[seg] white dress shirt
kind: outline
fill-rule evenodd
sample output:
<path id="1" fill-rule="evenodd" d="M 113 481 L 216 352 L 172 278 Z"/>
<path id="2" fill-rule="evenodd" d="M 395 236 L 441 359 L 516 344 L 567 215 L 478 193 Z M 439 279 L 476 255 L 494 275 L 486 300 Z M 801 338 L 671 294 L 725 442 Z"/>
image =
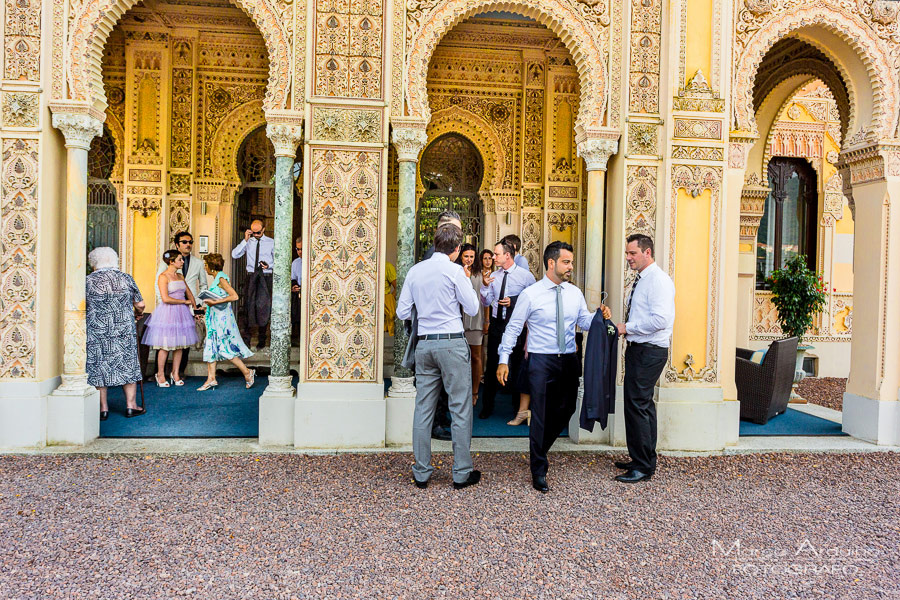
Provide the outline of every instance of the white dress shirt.
<path id="1" fill-rule="evenodd" d="M 302 285 L 303 275 L 302 261 L 302 257 L 297 257 L 292 261 L 291 268 L 291 277 L 292 281 L 296 281 L 298 285 Z"/>
<path id="2" fill-rule="evenodd" d="M 557 339 L 556 318 L 557 308 L 556 299 L 558 286 L 545 276 L 538 282 L 525 289 L 519 296 L 514 310 L 503 335 L 499 348 L 499 364 L 507 364 L 518 337 L 526 322 L 528 326 L 527 348 L 529 353 L 542 354 L 559 354 L 559 348 Z M 588 310 L 584 296 L 579 288 L 569 282 L 563 282 L 561 291 L 566 349 L 566 353 L 576 352 L 575 329 L 576 324 L 586 331 L 590 328 L 594 315 Z"/>
<path id="3" fill-rule="evenodd" d="M 530 270 L 530 266 L 528 261 L 526 257 L 522 254 L 517 253 L 514 258 L 515 264 L 522 268 L 526 270 Z"/>
<path id="4" fill-rule="evenodd" d="M 265 269 L 264 273 L 271 274 L 274 261 L 274 242 L 273 238 L 263 235 L 259 240 L 251 235 L 249 241 L 243 240 L 233 249 L 232 254 L 233 259 L 238 259 L 246 254 L 247 258 L 246 269 L 248 273 L 254 272 L 257 243 L 259 245 L 259 262 L 265 262 L 269 268 Z"/>
<path id="5" fill-rule="evenodd" d="M 500 294 L 504 273 L 508 271 L 508 275 L 503 297 L 518 296 L 526 288 L 535 283 L 535 279 L 531 272 L 521 267 L 514 263 L 508 270 L 498 269 L 492 273 L 493 280 L 489 286 L 482 285 L 480 292 L 481 301 L 484 306 L 492 306 L 491 315 L 497 318 L 497 312 L 498 306 L 497 301 L 501 299 Z"/>
<path id="6" fill-rule="evenodd" d="M 463 333 L 463 325 L 460 310 L 460 304 L 468 316 L 476 315 L 479 309 L 478 296 L 474 290 L 470 279 L 465 276 L 462 266 L 450 261 L 448 255 L 436 251 L 429 259 L 416 264 L 408 271 L 395 312 L 400 319 L 410 319 L 412 306 L 416 305 L 418 324 L 418 335 L 445 333 Z"/>
<path id="7" fill-rule="evenodd" d="M 671 279 L 655 262 L 640 271 L 640 278 L 635 285 L 626 326 L 626 340 L 635 343 L 647 343 L 662 347 L 669 347 L 674 325 L 675 311 L 674 299 L 676 290 Z"/>

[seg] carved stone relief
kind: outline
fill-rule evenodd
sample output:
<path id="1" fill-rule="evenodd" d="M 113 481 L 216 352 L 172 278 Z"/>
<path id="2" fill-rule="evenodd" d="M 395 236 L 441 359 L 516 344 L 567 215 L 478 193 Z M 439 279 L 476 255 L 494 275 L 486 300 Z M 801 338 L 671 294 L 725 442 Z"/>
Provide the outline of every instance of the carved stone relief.
<path id="1" fill-rule="evenodd" d="M 660 48 L 662 5 L 661 0 L 632 0 L 631 45 L 629 101 L 629 111 L 637 113 L 659 113 Z"/>
<path id="2" fill-rule="evenodd" d="M 382 110 L 368 110 L 333 108 L 314 106 L 312 110 L 312 140 L 350 142 L 380 142 L 382 135 Z"/>
<path id="3" fill-rule="evenodd" d="M 39 122 L 39 97 L 37 93 L 27 92 L 3 92 L 2 97 L 2 122 L 4 127 L 19 128 L 33 128 L 38 126 Z"/>
<path id="4" fill-rule="evenodd" d="M 315 79 L 313 93 L 319 96 L 369 98 L 382 98 L 382 54 L 384 30 L 382 0 L 357 0 L 353 2 L 338 0 L 319 0 L 316 4 L 315 29 Z"/>

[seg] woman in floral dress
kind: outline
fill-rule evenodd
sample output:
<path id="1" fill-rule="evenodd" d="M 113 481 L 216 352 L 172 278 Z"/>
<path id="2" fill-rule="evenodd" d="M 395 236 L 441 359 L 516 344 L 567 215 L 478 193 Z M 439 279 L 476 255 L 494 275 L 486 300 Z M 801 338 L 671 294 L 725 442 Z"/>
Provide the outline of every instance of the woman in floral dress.
<path id="1" fill-rule="evenodd" d="M 226 274 L 222 270 L 225 261 L 220 254 L 212 253 L 204 257 L 207 273 L 215 277 L 207 293 L 202 294 L 202 299 L 209 307 L 206 312 L 206 337 L 204 349 L 204 360 L 207 364 L 208 370 L 207 381 L 197 390 L 204 391 L 214 388 L 218 385 L 216 378 L 216 367 L 217 361 L 227 360 L 233 363 L 241 372 L 245 379 L 247 388 L 253 387 L 255 379 L 255 371 L 248 368 L 241 359 L 251 357 L 253 354 L 241 338 L 231 304 L 239 299 Z"/>

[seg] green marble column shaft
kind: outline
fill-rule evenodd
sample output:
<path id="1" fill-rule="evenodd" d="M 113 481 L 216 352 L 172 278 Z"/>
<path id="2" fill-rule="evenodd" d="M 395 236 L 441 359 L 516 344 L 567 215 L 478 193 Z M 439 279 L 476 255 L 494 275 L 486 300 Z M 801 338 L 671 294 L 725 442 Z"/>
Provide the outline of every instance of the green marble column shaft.
<path id="1" fill-rule="evenodd" d="M 398 298 L 407 274 L 415 262 L 416 184 L 417 164 L 415 160 L 404 160 L 399 162 L 398 230 L 397 237 L 397 292 Z M 408 338 L 403 321 L 397 318 L 395 325 L 394 352 L 394 377 L 412 377 L 413 373 L 401 365 L 402 359 L 408 342 Z"/>
<path id="2" fill-rule="evenodd" d="M 275 188 L 275 217 L 273 283 L 271 323 L 271 375 L 275 377 L 284 377 L 289 375 L 291 329 L 290 316 L 291 299 L 290 298 L 292 251 L 293 203 L 293 186 L 292 171 L 294 160 L 292 156 L 276 156 Z"/>

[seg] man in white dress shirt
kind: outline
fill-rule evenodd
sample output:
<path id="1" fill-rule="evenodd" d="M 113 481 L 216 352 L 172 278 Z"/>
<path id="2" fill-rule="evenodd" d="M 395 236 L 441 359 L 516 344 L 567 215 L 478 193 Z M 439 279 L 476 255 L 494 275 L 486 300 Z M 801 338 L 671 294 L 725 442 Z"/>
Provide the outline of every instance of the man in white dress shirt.
<path id="1" fill-rule="evenodd" d="M 301 309 L 300 300 L 300 293 L 303 280 L 302 239 L 300 236 L 295 239 L 295 246 L 296 256 L 291 265 L 291 312 L 292 334 L 292 344 L 299 341 Z"/>
<path id="2" fill-rule="evenodd" d="M 654 246 L 651 238 L 642 234 L 634 234 L 627 237 L 626 262 L 637 274 L 628 297 L 624 322 L 617 325 L 618 332 L 626 338 L 624 385 L 624 411 L 626 438 L 630 461 L 615 463 L 616 467 L 627 470 L 625 474 L 617 476 L 616 480 L 628 483 L 634 483 L 650 479 L 656 469 L 657 418 L 654 400 L 654 388 L 668 359 L 668 351 L 675 318 L 675 289 L 672 280 L 654 261 Z"/>
<path id="3" fill-rule="evenodd" d="M 460 308 L 471 317 L 479 313 L 478 297 L 460 265 L 454 263 L 459 253 L 463 237 L 461 229 L 453 224 L 439 226 L 435 234 L 435 251 L 431 258 L 411 267 L 404 282 L 396 312 L 400 319 L 409 319 L 414 305 L 417 313 L 418 338 L 415 353 L 416 391 L 413 432 L 414 461 L 413 474 L 417 488 L 425 488 L 434 469 L 431 463 L 431 437 L 433 421 L 441 387 L 446 390 L 452 418 L 451 431 L 454 452 L 453 475 L 453 488 L 460 489 L 479 483 L 481 472 L 473 469 L 470 447 L 472 427 L 471 376 L 469 347 L 465 338 Z"/>
<path id="4" fill-rule="evenodd" d="M 185 283 L 195 298 L 198 297 L 199 292 L 208 288 L 208 280 L 204 262 L 202 259 L 192 254 L 193 246 L 193 237 L 188 231 L 181 231 L 172 236 L 175 249 L 181 253 L 184 260 L 184 264 L 180 271 L 185 278 Z M 182 354 L 180 373 L 186 373 L 190 348 L 185 348 Z M 195 320 L 198 330 L 198 339 L 202 342 L 205 338 L 205 323 L 201 320 Z M 162 302 L 159 286 L 155 285 L 156 306 L 160 306 Z M 166 270 L 167 266 L 161 259 L 158 264 L 157 277 Z"/>
<path id="5" fill-rule="evenodd" d="M 508 234 L 501 239 L 501 243 L 508 242 L 512 245 L 515 251 L 514 260 L 515 263 L 526 270 L 530 270 L 530 266 L 528 260 L 521 252 L 521 240 L 516 234 Z"/>
<path id="6" fill-rule="evenodd" d="M 556 240 L 547 246 L 543 255 L 546 273 L 542 280 L 530 286 L 521 293 L 502 338 L 496 377 L 501 383 L 505 383 L 510 375 L 509 361 L 518 337 L 526 323 L 528 327 L 529 370 L 528 379 L 531 393 L 530 464 L 534 489 L 546 494 L 549 489 L 546 480 L 548 465 L 547 453 L 568 423 L 575 410 L 581 365 L 576 353 L 575 325 L 588 331 L 595 315 L 588 310 L 582 291 L 569 282 L 574 268 L 573 246 Z M 608 319 L 610 313 L 608 308 L 602 305 L 598 307 Z"/>
<path id="7" fill-rule="evenodd" d="M 261 350 L 267 343 L 267 330 L 271 314 L 271 306 L 273 275 L 272 267 L 274 263 L 274 239 L 265 235 L 265 224 L 259 220 L 254 220 L 246 231 L 244 238 L 232 251 L 233 260 L 247 255 L 246 270 L 249 275 L 244 291 L 244 308 L 248 326 L 257 330 L 257 350 Z"/>
<path id="8" fill-rule="evenodd" d="M 519 266 L 513 261 L 516 254 L 513 244 L 507 240 L 495 244 L 494 251 L 495 266 L 500 267 L 496 272 L 482 274 L 481 300 L 483 305 L 490 308 L 487 355 L 485 373 L 494 373 L 499 363 L 499 346 L 508 322 L 516 304 L 517 298 L 524 289 L 536 282 L 530 271 Z M 520 366 L 524 358 L 525 332 L 519 336 L 512 353 L 510 367 L 512 374 L 510 381 L 514 407 L 518 410 L 519 404 L 518 391 L 515 387 Z M 482 406 L 478 418 L 485 419 L 492 415 L 498 386 L 495 377 L 485 377 L 482 398 Z"/>

